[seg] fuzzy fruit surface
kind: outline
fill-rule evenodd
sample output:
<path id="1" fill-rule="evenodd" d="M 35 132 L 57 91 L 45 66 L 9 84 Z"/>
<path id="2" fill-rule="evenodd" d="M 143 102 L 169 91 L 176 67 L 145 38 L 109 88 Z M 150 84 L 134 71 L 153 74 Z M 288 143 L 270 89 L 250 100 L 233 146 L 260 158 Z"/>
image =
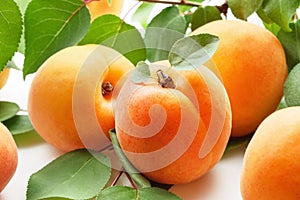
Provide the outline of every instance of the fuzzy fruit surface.
<path id="1" fill-rule="evenodd" d="M 101 45 L 86 45 L 84 46 L 75 46 L 64 49 L 51 56 L 38 70 L 32 82 L 30 89 L 28 103 L 28 113 L 35 130 L 41 135 L 43 139 L 57 148 L 64 151 L 69 151 L 82 148 L 86 148 L 98 150 L 102 148 L 104 140 L 109 139 L 108 130 L 114 127 L 114 119 L 112 110 L 111 93 L 107 92 L 103 92 L 102 86 L 109 82 L 113 87 L 123 75 L 134 68 L 133 64 L 119 53 L 112 49 Z M 91 122 L 96 118 L 96 124 Z M 103 140 L 102 135 L 106 135 Z"/>
<path id="2" fill-rule="evenodd" d="M 1 175 L 0 176 L 0 193 L 6 186 L 9 182 L 13 176 L 16 170 L 18 163 L 18 156 L 17 147 L 15 142 L 11 134 L 7 128 L 0 122 L 0 139 L 1 137 L 0 144 L 0 171 Z"/>
<path id="3" fill-rule="evenodd" d="M 211 59 L 217 67 L 229 97 L 231 104 L 233 121 L 232 136 L 237 137 L 246 135 L 254 132 L 263 119 L 275 111 L 283 95 L 284 82 L 287 76 L 287 67 L 285 53 L 278 39 L 270 32 L 266 29 L 248 22 L 237 20 L 217 20 L 204 25 L 195 30 L 192 34 L 209 33 L 220 37 L 220 42 L 217 50 Z"/>
<path id="4" fill-rule="evenodd" d="M 157 82 L 157 78 L 150 77 L 149 82 L 138 84 L 134 83 L 128 78 L 125 82 L 118 95 L 116 102 L 115 113 L 117 137 L 124 152 L 133 165 L 142 173 L 150 179 L 160 183 L 171 184 L 180 184 L 190 182 L 202 176 L 214 166 L 220 159 L 223 154 L 230 135 L 231 127 L 231 113 L 230 104 L 225 90 L 217 77 L 213 73 L 207 72 L 212 76 L 209 76 L 200 70 L 185 70 L 179 71 L 171 69 L 167 61 L 161 61 L 150 66 L 151 75 L 156 73 L 158 69 L 162 69 L 170 77 L 174 80 L 175 88 L 163 88 Z"/>
<path id="5" fill-rule="evenodd" d="M 244 200 L 279 200 L 283 199 L 296 200 L 300 199 L 300 164 L 299 160 L 300 156 L 300 107 L 290 107 L 274 112 L 269 116 L 260 124 L 246 150 L 242 170 L 240 182 L 241 186 L 241 193 Z"/>

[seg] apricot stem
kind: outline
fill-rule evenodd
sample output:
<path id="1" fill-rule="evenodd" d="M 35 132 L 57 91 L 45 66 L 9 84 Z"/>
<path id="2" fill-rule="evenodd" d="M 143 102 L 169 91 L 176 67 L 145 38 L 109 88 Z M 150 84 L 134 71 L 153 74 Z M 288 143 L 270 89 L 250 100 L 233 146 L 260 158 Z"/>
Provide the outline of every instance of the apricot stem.
<path id="1" fill-rule="evenodd" d="M 102 83 L 102 95 L 108 95 L 109 94 L 113 91 L 114 87 L 113 86 L 110 82 L 106 81 L 107 82 Z"/>
<path id="2" fill-rule="evenodd" d="M 156 71 L 158 78 L 158 82 L 161 87 L 166 88 L 170 88 L 174 89 L 176 87 L 174 82 L 172 78 L 160 69 Z"/>

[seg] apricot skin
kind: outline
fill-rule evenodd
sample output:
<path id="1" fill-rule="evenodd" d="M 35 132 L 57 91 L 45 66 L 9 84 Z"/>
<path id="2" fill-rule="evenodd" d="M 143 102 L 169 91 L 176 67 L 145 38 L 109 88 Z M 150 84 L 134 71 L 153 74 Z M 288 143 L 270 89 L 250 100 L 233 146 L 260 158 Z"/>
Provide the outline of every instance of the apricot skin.
<path id="1" fill-rule="evenodd" d="M 18 156 L 17 147 L 15 142 L 11 134 L 7 128 L 0 122 L 0 139 L 1 137 L 0 144 L 0 193 L 6 186 L 9 182 L 13 176 L 16 170 L 18 163 Z"/>
<path id="2" fill-rule="evenodd" d="M 253 133 L 262 120 L 274 111 L 275 111 L 283 95 L 284 84 L 288 71 L 285 54 L 282 46 L 277 38 L 270 32 L 264 28 L 258 26 L 241 20 L 217 20 L 204 25 L 195 30 L 192 34 L 209 33 L 220 37 L 220 41 L 219 46 L 212 59 L 218 69 L 220 75 L 228 94 L 231 104 L 233 121 L 232 136 L 237 137 L 244 136 Z"/>
<path id="3" fill-rule="evenodd" d="M 275 112 L 266 118 L 260 125 L 256 131 L 246 150 L 242 170 L 240 182 L 241 193 L 244 200 L 280 200 L 285 199 L 292 200 L 296 200 L 300 199 L 300 164 L 299 160 L 300 156 L 300 107 L 290 107 Z"/>

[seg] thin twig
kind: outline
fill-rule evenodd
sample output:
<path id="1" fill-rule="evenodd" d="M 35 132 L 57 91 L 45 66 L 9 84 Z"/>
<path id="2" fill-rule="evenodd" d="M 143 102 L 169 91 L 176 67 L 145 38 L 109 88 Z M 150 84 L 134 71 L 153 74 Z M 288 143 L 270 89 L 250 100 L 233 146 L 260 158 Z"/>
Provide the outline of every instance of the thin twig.
<path id="1" fill-rule="evenodd" d="M 140 1 L 144 2 L 157 3 L 166 4 L 181 5 L 197 6 L 201 6 L 202 4 L 198 2 L 193 2 L 185 0 L 176 1 L 162 0 L 137 0 Z"/>
<path id="2" fill-rule="evenodd" d="M 122 168 L 119 172 L 118 176 L 116 176 L 111 185 L 111 186 L 115 186 L 118 181 L 123 173 L 123 169 Z"/>

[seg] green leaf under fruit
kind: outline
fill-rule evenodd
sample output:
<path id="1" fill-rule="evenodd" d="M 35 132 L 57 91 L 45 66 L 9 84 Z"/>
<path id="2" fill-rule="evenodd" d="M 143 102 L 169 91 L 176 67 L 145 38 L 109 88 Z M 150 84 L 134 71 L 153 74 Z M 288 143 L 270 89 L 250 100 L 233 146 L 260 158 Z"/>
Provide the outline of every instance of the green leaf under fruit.
<path id="1" fill-rule="evenodd" d="M 16 103 L 5 101 L 0 101 L 0 122 L 7 120 L 11 118 L 17 114 L 20 110 L 20 108 Z"/>
<path id="2" fill-rule="evenodd" d="M 285 101 L 287 106 L 300 106 L 300 63 L 299 63 L 291 70 L 288 76 L 284 86 L 284 93 Z"/>
<path id="3" fill-rule="evenodd" d="M 148 80 L 151 74 L 150 71 L 149 65 L 143 61 L 142 61 L 138 63 L 135 70 L 133 72 L 131 76 L 131 80 L 135 83 L 140 84 L 138 83 L 143 83 Z"/>
<path id="4" fill-rule="evenodd" d="M 146 59 L 146 51 L 144 42 L 142 37 L 137 29 L 133 26 L 126 23 L 118 17 L 114 15 L 107 14 L 99 17 L 93 21 L 87 34 L 79 44 L 81 45 L 94 43 L 95 44 L 101 44 L 112 48 L 116 50 L 122 54 L 131 61 L 134 65 L 138 62 Z"/>
<path id="5" fill-rule="evenodd" d="M 33 127 L 28 116 L 26 115 L 15 115 L 15 116 L 3 122 L 4 125 L 9 129 L 12 134 L 12 135 L 16 135 L 26 133 L 31 131 L 35 129 Z"/>
<path id="6" fill-rule="evenodd" d="M 245 20 L 247 20 L 248 17 L 260 8 L 263 2 L 263 0 L 228 0 L 228 5 L 235 17 Z"/>
<path id="7" fill-rule="evenodd" d="M 1 0 L 0 13 L 0 47 L 1 51 L 0 56 L 0 72 L 6 66 L 7 62 L 11 59 L 18 48 L 18 46 L 22 32 L 22 19 L 20 11 L 16 3 L 12 0 Z"/>
<path id="8" fill-rule="evenodd" d="M 263 9 L 265 13 L 270 19 L 271 20 L 279 25 L 283 30 L 287 31 L 291 31 L 289 24 L 291 22 L 292 18 L 296 11 L 296 10 L 299 6 L 299 0 L 287 0 L 289 1 L 283 0 L 264 0 L 262 6 Z"/>
<path id="9" fill-rule="evenodd" d="M 250 134 L 242 137 L 232 137 L 230 138 L 228 143 L 226 147 L 226 151 L 230 151 L 231 150 L 236 149 L 245 145 L 249 143 L 253 135 L 254 134 Z"/>
<path id="10" fill-rule="evenodd" d="M 25 28 L 25 58 L 23 72 L 24 77 L 28 74 L 35 72 L 42 64 L 45 60 L 53 54 L 62 49 L 76 44 L 85 36 L 90 24 L 90 15 L 88 10 L 82 0 L 57 0 L 53 1 L 45 0 L 32 0 L 28 5 L 25 14 L 24 22 Z"/>
<path id="11" fill-rule="evenodd" d="M 115 187 L 110 187 L 103 190 L 98 196 L 96 200 L 121 200 L 119 199 L 126 200 L 151 200 L 155 199 L 164 200 L 181 200 L 181 198 L 180 198 L 174 194 L 163 189 L 152 187 L 146 188 L 142 188 L 137 190 L 133 188 L 125 186 L 113 186 Z"/>
<path id="12" fill-rule="evenodd" d="M 169 61 L 171 65 L 172 66 L 177 68 L 186 69 L 193 69 L 199 66 L 200 66 L 209 60 L 210 60 L 213 55 L 217 49 L 219 42 L 219 38 L 216 36 L 209 34 L 197 34 L 199 35 L 194 35 L 186 37 L 177 41 L 172 47 L 169 56 Z"/>
<path id="13" fill-rule="evenodd" d="M 111 172 L 110 161 L 105 155 L 97 152 L 90 152 L 84 149 L 70 152 L 63 155 L 56 159 L 39 171 L 31 175 L 28 183 L 27 192 L 27 200 L 32 200 L 49 198 L 54 197 L 74 199 L 89 199 L 96 196 L 109 180 Z"/>
<path id="14" fill-rule="evenodd" d="M 291 32 L 287 32 L 283 30 L 280 30 L 277 35 L 277 36 L 281 43 L 285 51 L 286 56 L 289 69 L 292 69 L 296 64 L 300 63 L 300 21 L 299 19 L 296 23 L 292 23 L 290 24 Z"/>
<path id="15" fill-rule="evenodd" d="M 124 168 L 134 182 L 137 186 L 139 188 L 144 188 L 151 187 L 151 186 L 150 182 L 137 171 L 132 165 L 125 155 L 120 146 L 116 135 L 115 130 L 110 130 L 109 132 L 112 143 L 117 156 L 122 164 Z"/>
<path id="16" fill-rule="evenodd" d="M 172 46 L 178 39 L 183 38 L 187 29 L 186 21 L 184 17 L 180 13 L 178 7 L 172 6 L 164 9 L 157 15 L 155 16 L 149 24 L 146 30 L 145 37 L 145 42 L 147 50 L 147 57 L 150 62 L 154 62 L 159 60 L 163 60 L 167 59 L 170 50 Z"/>
<path id="17" fill-rule="evenodd" d="M 191 29 L 194 30 L 203 25 L 209 22 L 217 20 L 222 20 L 220 12 L 215 6 L 207 6 L 203 7 L 199 6 L 195 12 L 193 13 L 191 21 Z"/>

